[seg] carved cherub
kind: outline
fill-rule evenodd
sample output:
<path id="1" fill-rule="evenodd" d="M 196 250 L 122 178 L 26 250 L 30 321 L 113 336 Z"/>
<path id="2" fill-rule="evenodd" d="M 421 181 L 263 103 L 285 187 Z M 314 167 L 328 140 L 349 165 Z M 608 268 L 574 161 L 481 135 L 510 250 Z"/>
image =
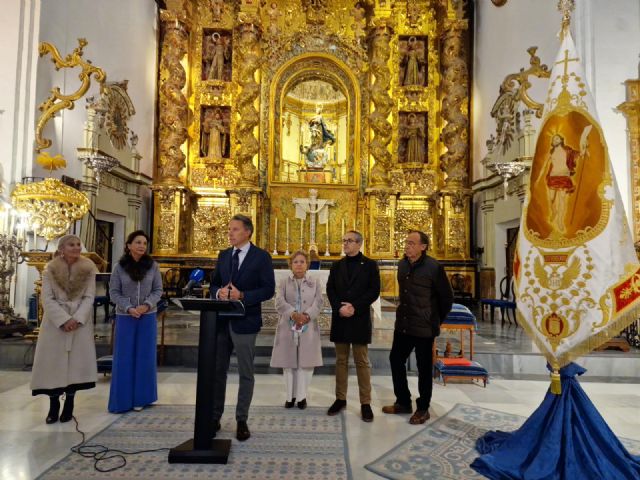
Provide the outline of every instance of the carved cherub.
<path id="1" fill-rule="evenodd" d="M 356 41 L 359 44 L 364 36 L 366 27 L 366 13 L 360 2 L 357 2 L 351 12 L 354 19 L 354 22 L 352 27 Z"/>

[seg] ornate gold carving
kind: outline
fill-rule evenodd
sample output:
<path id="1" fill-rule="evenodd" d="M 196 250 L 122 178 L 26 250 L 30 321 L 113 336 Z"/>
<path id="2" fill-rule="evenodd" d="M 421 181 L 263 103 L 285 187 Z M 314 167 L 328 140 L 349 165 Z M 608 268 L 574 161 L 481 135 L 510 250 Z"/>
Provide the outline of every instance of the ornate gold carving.
<path id="1" fill-rule="evenodd" d="M 186 73 L 182 65 L 181 61 L 187 52 L 188 38 L 188 33 L 185 26 L 174 12 L 167 10 L 161 10 L 160 19 L 164 28 L 161 50 L 159 89 L 160 117 L 159 136 L 159 150 L 158 167 L 161 181 L 167 183 L 179 183 L 178 175 L 184 166 L 185 156 L 181 149 L 182 144 L 186 141 L 188 134 L 187 130 L 189 114 L 189 109 L 187 100 L 182 92 L 186 81 Z"/>
<path id="2" fill-rule="evenodd" d="M 626 101 L 616 108 L 625 115 L 627 121 L 630 151 L 630 164 L 632 192 L 632 203 L 634 240 L 637 242 L 640 238 L 640 78 L 625 80 L 626 92 Z"/>
<path id="3" fill-rule="evenodd" d="M 427 233 L 433 242 L 433 229 L 434 225 L 432 209 L 430 203 L 422 201 L 418 201 L 412 203 L 411 208 L 400 208 L 396 211 L 394 243 L 396 256 L 402 255 L 404 248 L 404 243 L 408 230 L 419 230 Z"/>
<path id="4" fill-rule="evenodd" d="M 378 25 L 374 27 L 372 34 L 372 56 L 370 69 L 374 79 L 370 89 L 371 99 L 374 106 L 374 112 L 369 115 L 370 126 L 374 133 L 374 137 L 369 146 L 370 153 L 376 162 L 372 169 L 370 182 L 371 186 L 389 186 L 389 172 L 392 162 L 392 158 L 388 148 L 392 135 L 392 127 L 388 120 L 394 102 L 389 95 L 389 90 L 391 77 L 388 65 L 390 54 L 389 42 L 392 31 L 390 24 L 385 21 L 380 21 Z"/>
<path id="5" fill-rule="evenodd" d="M 237 98 L 237 108 L 240 118 L 236 131 L 239 147 L 236 156 L 236 164 L 241 176 L 240 184 L 244 186 L 254 186 L 258 184 L 258 171 L 253 162 L 254 158 L 259 151 L 259 144 L 253 131 L 259 122 L 259 116 L 254 104 L 259 95 L 260 87 L 255 78 L 256 72 L 260 65 L 261 48 L 259 42 L 260 28 L 254 23 L 242 23 L 239 28 L 239 52 L 240 58 L 238 62 L 239 72 L 239 83 L 242 89 Z"/>
<path id="6" fill-rule="evenodd" d="M 391 242 L 390 217 L 379 215 L 375 217 L 374 231 L 375 233 L 375 249 L 376 253 L 385 253 L 389 251 Z"/>
<path id="7" fill-rule="evenodd" d="M 59 179 L 48 178 L 43 181 L 16 185 L 11 196 L 13 206 L 18 212 L 27 214 L 29 223 L 34 231 L 49 241 L 61 236 L 67 232 L 73 222 L 83 217 L 87 212 L 90 205 L 87 196 L 78 190 L 64 184 Z"/>
<path id="8" fill-rule="evenodd" d="M 175 235 L 175 230 L 176 214 L 172 211 L 164 211 L 160 213 L 160 223 L 163 227 L 158 229 L 157 234 L 157 248 L 160 250 L 172 250 L 176 248 Z"/>
<path id="9" fill-rule="evenodd" d="M 194 226 L 193 249 L 194 253 L 212 254 L 216 251 L 226 248 L 228 246 L 227 227 L 230 217 L 230 213 L 228 205 L 198 205 L 194 217 Z"/>
<path id="10" fill-rule="evenodd" d="M 441 138 L 448 151 L 441 156 L 441 166 L 447 175 L 446 184 L 457 184 L 466 185 L 468 180 L 468 157 L 469 147 L 468 120 L 469 82 L 465 46 L 465 36 L 468 28 L 467 21 L 462 20 L 458 12 L 458 18 L 445 22 L 445 30 L 443 38 L 443 46 L 442 63 L 444 68 L 443 85 L 442 116 L 447 123 L 443 129 Z"/>
<path id="11" fill-rule="evenodd" d="M 83 70 L 78 74 L 82 84 L 76 91 L 70 94 L 62 94 L 59 87 L 55 87 L 51 90 L 51 94 L 44 102 L 39 105 L 39 109 L 42 113 L 37 122 L 35 131 L 36 151 L 39 152 L 51 146 L 52 140 L 41 137 L 43 130 L 48 121 L 56 115 L 56 113 L 63 109 L 74 109 L 74 102 L 81 98 L 89 89 L 91 82 L 91 75 L 93 75 L 96 81 L 103 84 L 106 79 L 106 73 L 100 68 L 93 65 L 88 61 L 82 60 L 83 48 L 88 44 L 85 38 L 78 38 L 79 46 L 75 49 L 63 59 L 55 46 L 46 42 L 39 43 L 39 53 L 40 57 L 50 54 L 56 69 L 65 68 L 72 68 L 78 66 Z"/>
<path id="12" fill-rule="evenodd" d="M 454 217 L 449 219 L 449 232 L 447 246 L 448 246 L 447 253 L 451 256 L 457 256 L 464 257 L 467 249 L 466 237 L 467 239 L 466 225 L 466 221 L 464 217 Z"/>

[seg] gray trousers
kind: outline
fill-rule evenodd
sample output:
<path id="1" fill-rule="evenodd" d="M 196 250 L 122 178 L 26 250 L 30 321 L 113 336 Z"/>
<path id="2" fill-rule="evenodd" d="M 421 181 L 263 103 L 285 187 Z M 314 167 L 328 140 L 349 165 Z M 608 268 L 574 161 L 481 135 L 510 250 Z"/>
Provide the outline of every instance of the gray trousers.
<path id="1" fill-rule="evenodd" d="M 238 364 L 239 380 L 239 386 L 236 410 L 236 421 L 247 421 L 254 388 L 254 368 L 255 346 L 257 334 L 238 334 L 233 331 L 229 321 L 225 326 L 222 321 L 218 332 L 216 350 L 216 373 L 213 417 L 213 421 L 219 421 L 224 411 L 227 377 L 231 354 L 235 350 Z"/>

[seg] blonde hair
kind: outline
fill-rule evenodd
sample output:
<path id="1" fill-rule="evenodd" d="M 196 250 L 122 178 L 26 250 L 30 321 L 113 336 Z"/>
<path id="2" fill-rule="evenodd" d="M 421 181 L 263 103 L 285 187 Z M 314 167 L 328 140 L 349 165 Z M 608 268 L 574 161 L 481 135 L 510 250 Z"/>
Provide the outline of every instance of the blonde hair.
<path id="1" fill-rule="evenodd" d="M 292 264 L 294 259 L 298 256 L 303 256 L 305 259 L 307 265 L 307 269 L 309 268 L 310 262 L 309 256 L 308 253 L 302 250 L 298 250 L 294 252 L 293 252 L 289 258 L 288 261 L 289 267 L 292 268 Z"/>
<path id="2" fill-rule="evenodd" d="M 66 243 L 73 239 L 77 239 L 81 244 L 82 246 L 81 239 L 76 235 L 72 234 L 68 234 L 59 238 L 56 251 L 55 250 L 54 257 L 62 256 L 63 255 L 62 250 Z"/>

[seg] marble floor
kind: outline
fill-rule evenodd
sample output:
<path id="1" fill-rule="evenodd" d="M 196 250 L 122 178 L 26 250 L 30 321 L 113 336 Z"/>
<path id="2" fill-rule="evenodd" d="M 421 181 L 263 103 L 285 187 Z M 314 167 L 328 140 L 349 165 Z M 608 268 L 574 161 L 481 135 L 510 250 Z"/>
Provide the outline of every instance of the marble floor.
<path id="1" fill-rule="evenodd" d="M 29 390 L 30 372 L 0 370 L 0 480 L 14 480 L 33 479 L 68 453 L 70 447 L 77 443 L 81 437 L 74 430 L 73 423 L 46 425 L 44 421 L 49 404 L 44 397 L 32 397 Z M 351 466 L 355 480 L 382 478 L 364 469 L 364 465 L 377 458 L 423 427 L 409 425 L 405 416 L 386 416 L 380 412 L 381 406 L 393 401 L 392 381 L 389 376 L 374 376 L 372 380 L 375 419 L 373 423 L 365 423 L 360 420 L 356 377 L 350 377 L 346 427 Z M 548 386 L 546 381 L 496 380 L 486 388 L 470 384 L 435 385 L 431 412 L 432 418 L 443 415 L 457 403 L 471 404 L 506 412 L 527 416 L 540 404 Z M 637 384 L 584 383 L 584 389 L 617 435 L 640 440 L 640 389 Z M 118 417 L 105 411 L 110 377 L 100 377 L 97 388 L 78 394 L 75 412 L 81 427 L 91 437 Z M 195 373 L 164 370 L 159 373 L 159 404 L 195 404 Z M 257 376 L 253 405 L 280 405 L 284 401 L 281 376 L 264 374 Z M 308 398 L 310 405 L 328 407 L 333 400 L 334 377 L 327 375 L 316 375 L 313 379 Z M 227 401 L 232 404 L 237 392 L 237 374 L 230 374 Z M 412 392 L 417 392 L 417 377 L 409 377 Z M 91 462 L 87 459 L 87 466 L 91 469 Z"/>

